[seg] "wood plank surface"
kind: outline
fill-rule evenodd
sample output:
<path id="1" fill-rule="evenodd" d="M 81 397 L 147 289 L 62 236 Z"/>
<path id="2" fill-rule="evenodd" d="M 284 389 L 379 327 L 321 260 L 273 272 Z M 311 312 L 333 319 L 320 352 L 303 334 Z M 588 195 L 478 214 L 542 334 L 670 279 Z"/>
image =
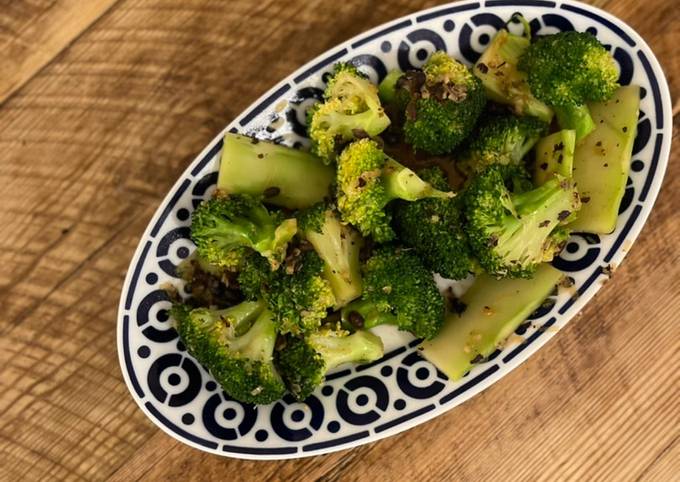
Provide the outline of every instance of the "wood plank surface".
<path id="1" fill-rule="evenodd" d="M 111 7 L 118 0 L 32 0 L 3 0 L 0 4 L 0 103 L 21 87 L 27 81 L 48 63 Z"/>
<path id="2" fill-rule="evenodd" d="M 677 119 L 673 132 L 673 149 L 662 191 L 646 227 L 622 266 L 577 319 L 527 362 L 479 396 L 436 419 L 397 436 L 352 450 L 306 459 L 276 462 L 252 462 L 212 456 L 176 442 L 149 422 L 130 397 L 118 367 L 115 334 L 118 297 L 131 255 L 155 208 L 184 167 L 220 129 L 266 89 L 310 59 L 339 42 L 383 22 L 437 3 L 408 0 L 359 1 L 116 0 L 0 0 L 0 265 L 0 480 L 374 480 L 680 480 L 680 409 L 678 402 L 680 282 L 680 161 Z M 599 0 L 594 3 L 626 21 L 646 39 L 664 66 L 678 115 L 680 88 L 680 26 L 674 1 Z"/>

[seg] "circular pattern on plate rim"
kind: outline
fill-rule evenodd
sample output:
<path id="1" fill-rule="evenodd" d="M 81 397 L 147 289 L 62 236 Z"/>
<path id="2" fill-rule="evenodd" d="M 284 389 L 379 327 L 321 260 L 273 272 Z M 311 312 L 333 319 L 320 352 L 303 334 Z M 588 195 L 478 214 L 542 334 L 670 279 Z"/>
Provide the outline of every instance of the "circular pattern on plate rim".
<path id="1" fill-rule="evenodd" d="M 631 172 L 616 230 L 608 236 L 574 234 L 567 249 L 554 264 L 571 276 L 575 286 L 556 293 L 516 331 L 525 341 L 498 351 L 454 384 L 417 354 L 417 342 L 405 337 L 378 362 L 334 371 L 319 390 L 303 404 L 288 397 L 267 406 L 258 407 L 233 401 L 217 387 L 205 369 L 180 348 L 166 313 L 169 303 L 159 287 L 166 282 L 178 283 L 176 267 L 193 247 L 188 237 L 189 213 L 214 189 L 222 133 L 197 157 L 171 189 L 146 230 L 128 271 L 119 308 L 118 339 L 119 357 L 124 376 L 133 397 L 153 422 L 172 436 L 192 446 L 218 454 L 245 458 L 276 459 L 314 455 L 347 448 L 391 435 L 436 416 L 476 394 L 520 364 L 568 322 L 596 292 L 631 247 L 649 213 L 660 186 L 670 147 L 670 100 L 665 79 L 649 48 L 633 30 L 604 11 L 575 2 L 488 0 L 484 2 L 467 1 L 435 8 L 406 16 L 355 37 L 308 63 L 268 92 L 225 129 L 295 146 L 306 145 L 303 122 L 305 109 L 319 99 L 324 77 L 335 61 L 349 60 L 376 82 L 398 65 L 419 65 L 427 53 L 442 46 L 458 58 L 474 61 L 501 22 L 518 10 L 528 18 L 533 31 L 542 34 L 570 28 L 595 31 L 620 65 L 622 81 L 641 85 L 644 92 Z M 520 25 L 510 23 L 509 28 L 515 32 Z"/>

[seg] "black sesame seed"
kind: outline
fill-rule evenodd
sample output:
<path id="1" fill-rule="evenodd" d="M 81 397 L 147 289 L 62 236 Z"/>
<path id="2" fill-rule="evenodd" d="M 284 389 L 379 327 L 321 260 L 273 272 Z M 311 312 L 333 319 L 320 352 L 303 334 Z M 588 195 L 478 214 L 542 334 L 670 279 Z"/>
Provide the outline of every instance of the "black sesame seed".
<path id="1" fill-rule="evenodd" d="M 364 319 L 362 315 L 355 311 L 351 311 L 348 316 L 348 321 L 354 326 L 358 328 L 362 328 L 364 325 Z"/>
<path id="2" fill-rule="evenodd" d="M 264 190 L 263 194 L 265 198 L 271 198 L 276 196 L 280 194 L 281 189 L 275 186 L 271 186 Z"/>

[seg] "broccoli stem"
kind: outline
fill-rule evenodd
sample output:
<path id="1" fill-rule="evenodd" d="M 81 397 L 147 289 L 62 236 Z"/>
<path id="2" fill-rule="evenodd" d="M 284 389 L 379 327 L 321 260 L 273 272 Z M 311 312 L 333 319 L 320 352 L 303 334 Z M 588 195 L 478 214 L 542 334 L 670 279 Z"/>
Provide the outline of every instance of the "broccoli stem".
<path id="1" fill-rule="evenodd" d="M 535 162 L 533 168 L 533 180 L 535 185 L 540 186 L 554 176 L 554 174 L 558 174 L 566 178 L 571 178 L 573 174 L 573 166 L 576 134 L 574 130 L 560 130 L 539 140 L 535 149 Z"/>
<path id="2" fill-rule="evenodd" d="M 370 135 L 375 132 L 380 133 L 387 127 L 385 124 L 387 116 L 377 116 L 373 110 L 367 110 L 367 111 L 355 114 L 346 114 L 339 112 L 334 112 L 327 115 L 323 118 L 322 125 L 333 126 L 338 134 L 346 141 L 348 142 L 355 138 L 355 133 L 357 130 L 365 132 Z"/>
<path id="3" fill-rule="evenodd" d="M 263 256 L 269 259 L 274 269 L 278 268 L 279 264 L 277 257 L 277 253 L 282 250 L 295 235 L 297 232 L 297 221 L 294 219 L 286 219 L 275 229 L 272 240 L 268 240 L 266 245 L 263 243 L 258 243 L 255 247 Z"/>
<path id="4" fill-rule="evenodd" d="M 363 243 L 362 239 L 356 231 L 348 226 L 342 224 L 333 211 L 329 209 L 324 214 L 324 220 L 320 233 L 311 228 L 305 231 L 305 237 L 312 245 L 317 253 L 324 262 L 324 276 L 329 282 L 336 300 L 335 309 L 340 308 L 361 295 L 362 289 L 362 281 L 360 269 L 359 252 Z"/>
<path id="5" fill-rule="evenodd" d="M 246 301 L 234 306 L 217 312 L 222 319 L 229 325 L 226 325 L 232 329 L 235 336 L 240 336 L 248 331 L 252 323 L 261 313 L 264 309 L 265 305 L 263 301 L 260 300 L 256 301 Z"/>
<path id="6" fill-rule="evenodd" d="M 309 336 L 309 342 L 321 356 L 324 360 L 326 364 L 326 369 L 329 370 L 345 363 L 355 363 L 380 358 L 383 354 L 383 344 L 380 338 L 373 334 L 364 330 L 360 330 L 350 335 L 344 336 L 328 336 L 321 333 L 314 333 Z"/>
<path id="7" fill-rule="evenodd" d="M 400 77 L 404 74 L 400 70 L 396 69 L 389 72 L 379 85 L 378 90 L 379 96 L 381 101 L 383 105 L 392 104 L 396 99 L 396 84 Z"/>
<path id="8" fill-rule="evenodd" d="M 498 238 L 498 244 L 510 259 L 523 260 L 523 253 L 533 253 L 542 251 L 546 241 L 552 231 L 572 215 L 574 208 L 573 192 L 572 185 L 563 178 L 556 176 L 543 185 L 530 191 L 510 196 L 517 216 L 506 216 L 502 232 Z"/>
<path id="9" fill-rule="evenodd" d="M 576 135 L 576 142 L 582 139 L 595 129 L 595 125 L 588 108 L 585 104 L 577 106 L 572 106 L 554 107 L 555 112 L 558 123 L 561 129 L 571 129 L 575 131 Z"/>
<path id="10" fill-rule="evenodd" d="M 496 102 L 512 106 L 517 114 L 534 116 L 547 123 L 551 121 L 554 112 L 548 106 L 534 97 L 526 80 L 526 74 L 517 69 L 519 58 L 530 44 L 530 39 L 525 36 L 514 35 L 505 30 L 500 30 L 489 45 L 473 68 L 473 73 L 482 81 L 489 99 Z"/>
<path id="11" fill-rule="evenodd" d="M 400 199 L 408 201 L 414 201 L 425 198 L 450 198 L 454 197 L 454 193 L 450 192 L 444 192 L 436 189 L 430 184 L 424 181 L 417 176 L 415 172 L 392 159 L 388 157 L 385 162 L 382 172 L 382 177 L 384 181 L 388 198 L 392 199 Z"/>
<path id="12" fill-rule="evenodd" d="M 380 325 L 387 324 L 396 326 L 398 323 L 396 316 L 388 312 L 382 312 L 377 309 L 373 303 L 366 300 L 361 299 L 351 303 L 342 309 L 341 314 L 341 318 L 344 326 L 353 329 L 362 328 L 369 329 Z"/>
<path id="13" fill-rule="evenodd" d="M 330 188 L 335 176 L 333 168 L 325 165 L 319 158 L 307 152 L 233 133 L 226 133 L 224 139 L 217 185 L 218 189 L 229 194 L 240 194 L 263 195 L 266 202 L 292 209 L 306 207 L 322 200 L 330 194 Z"/>
<path id="14" fill-rule="evenodd" d="M 233 339 L 228 341 L 229 349 L 242 355 L 247 358 L 262 361 L 267 361 L 271 360 L 277 336 L 276 326 L 273 319 L 273 314 L 268 310 L 264 310 L 259 315 L 248 331 L 241 335 Z"/>

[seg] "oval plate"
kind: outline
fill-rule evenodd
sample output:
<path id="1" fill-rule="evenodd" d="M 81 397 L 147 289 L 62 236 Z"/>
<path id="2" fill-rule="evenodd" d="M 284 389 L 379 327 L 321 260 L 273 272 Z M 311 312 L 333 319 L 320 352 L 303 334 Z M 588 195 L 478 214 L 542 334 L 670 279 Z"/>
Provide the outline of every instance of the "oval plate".
<path id="1" fill-rule="evenodd" d="M 288 396 L 270 405 L 257 407 L 233 401 L 217 387 L 210 374 L 187 353 L 167 320 L 169 303 L 162 287 L 165 283 L 180 284 L 175 267 L 194 250 L 189 237 L 190 212 L 210 193 L 216 181 L 222 138 L 222 131 L 191 164 L 169 192 L 147 228 L 134 255 L 123 288 L 118 315 L 118 350 L 122 371 L 132 396 L 150 419 L 171 436 L 194 447 L 220 455 L 254 459 L 279 459 L 315 455 L 352 447 L 386 437 L 426 421 L 450 409 L 494 383 L 540 348 L 588 302 L 629 250 L 647 218 L 659 190 L 669 154 L 671 138 L 671 103 L 664 75 L 649 47 L 627 24 L 600 10 L 574 1 L 464 1 L 415 13 L 378 27 L 337 46 L 299 69 L 256 101 L 241 116 L 225 128 L 298 147 L 305 145 L 304 111 L 321 96 L 324 76 L 338 60 L 351 61 L 377 83 L 390 69 L 418 67 L 434 49 L 442 49 L 462 61 L 473 63 L 497 30 L 518 10 L 529 20 L 535 33 L 544 34 L 570 29 L 593 32 L 611 50 L 620 67 L 622 84 L 634 83 L 643 86 L 640 117 L 630 174 L 615 233 L 603 236 L 574 234 L 562 255 L 553 263 L 575 281 L 572 293 L 561 292 L 516 332 L 525 342 L 507 347 L 476 367 L 461 381 L 453 383 L 418 355 L 415 340 L 402 333 L 385 330 L 386 356 L 372 364 L 335 370 L 305 403 L 296 403 Z M 510 23 L 509 28 L 518 33 L 522 26 Z"/>

